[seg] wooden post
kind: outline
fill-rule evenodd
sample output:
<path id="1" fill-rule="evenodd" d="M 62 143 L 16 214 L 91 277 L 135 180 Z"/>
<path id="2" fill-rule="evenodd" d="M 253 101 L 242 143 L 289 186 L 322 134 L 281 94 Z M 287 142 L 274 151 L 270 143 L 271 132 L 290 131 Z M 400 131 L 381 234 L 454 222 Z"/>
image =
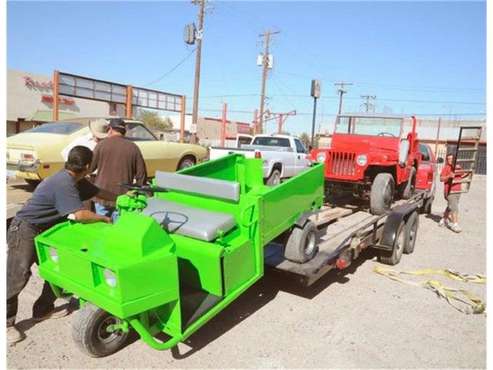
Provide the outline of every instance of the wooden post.
<path id="1" fill-rule="evenodd" d="M 223 103 L 222 119 L 221 136 L 221 147 L 224 147 L 225 145 L 226 132 L 227 128 L 227 117 L 226 119 L 227 113 L 227 103 Z"/>
<path id="2" fill-rule="evenodd" d="M 53 74 L 53 100 L 52 117 L 53 121 L 58 121 L 59 117 L 59 71 L 55 70 Z"/>
<path id="3" fill-rule="evenodd" d="M 126 117 L 127 119 L 131 119 L 133 114 L 133 106 L 132 102 L 133 98 L 133 90 L 132 86 L 128 85 L 127 84 L 126 98 L 126 102 L 125 106 L 126 110 Z"/>
<path id="4" fill-rule="evenodd" d="M 180 143 L 183 143 L 184 141 L 185 122 L 186 106 L 186 98 L 183 94 L 183 96 L 181 96 L 181 103 L 180 122 Z"/>
<path id="5" fill-rule="evenodd" d="M 441 117 L 439 117 L 438 122 L 437 134 L 435 142 L 435 156 L 437 156 L 438 146 L 439 137 L 440 133 L 441 123 Z"/>

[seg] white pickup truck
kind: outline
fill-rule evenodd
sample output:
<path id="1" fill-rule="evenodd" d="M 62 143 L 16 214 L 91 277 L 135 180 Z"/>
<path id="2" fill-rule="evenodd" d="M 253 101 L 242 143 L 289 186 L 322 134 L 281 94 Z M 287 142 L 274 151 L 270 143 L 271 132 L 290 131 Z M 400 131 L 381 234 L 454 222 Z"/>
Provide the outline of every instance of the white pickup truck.
<path id="1" fill-rule="evenodd" d="M 299 139 L 295 137 L 287 135 L 256 135 L 252 139 L 250 144 L 239 144 L 239 148 L 217 147 L 210 147 L 209 159 L 213 160 L 233 153 L 243 154 L 246 158 L 262 158 L 264 177 L 267 185 L 276 185 L 284 178 L 288 178 L 294 176 L 308 167 L 311 163 L 307 150 Z"/>

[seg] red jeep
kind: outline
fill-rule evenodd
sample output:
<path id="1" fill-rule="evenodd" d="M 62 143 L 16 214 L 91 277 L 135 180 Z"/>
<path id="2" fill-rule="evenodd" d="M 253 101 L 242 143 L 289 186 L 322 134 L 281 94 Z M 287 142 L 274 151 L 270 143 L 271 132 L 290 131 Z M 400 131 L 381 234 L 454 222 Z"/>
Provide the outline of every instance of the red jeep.
<path id="1" fill-rule="evenodd" d="M 328 192 L 349 191 L 361 198 L 370 200 L 370 209 L 373 214 L 383 214 L 389 209 L 395 196 L 406 198 L 411 197 L 415 189 L 416 174 L 421 157 L 416 132 L 416 120 L 413 115 L 410 120 L 400 116 L 381 116 L 359 113 L 357 114 L 344 114 L 337 117 L 330 148 L 321 148 L 312 150 L 311 155 L 313 160 L 320 162 L 325 162 L 325 177 Z M 404 136 L 404 124 L 410 124 L 410 131 Z"/>

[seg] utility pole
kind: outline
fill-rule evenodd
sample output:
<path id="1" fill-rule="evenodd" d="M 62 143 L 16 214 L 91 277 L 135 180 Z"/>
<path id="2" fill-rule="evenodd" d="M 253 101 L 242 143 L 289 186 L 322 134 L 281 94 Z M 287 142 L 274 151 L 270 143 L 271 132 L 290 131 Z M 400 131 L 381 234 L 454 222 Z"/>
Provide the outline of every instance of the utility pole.
<path id="1" fill-rule="evenodd" d="M 201 53 L 204 23 L 205 7 L 206 0 L 194 0 L 191 2 L 195 5 L 199 4 L 198 21 L 198 27 L 196 39 L 197 43 L 196 52 L 195 71 L 194 92 L 193 96 L 192 125 L 195 129 L 192 132 L 191 139 L 191 143 L 196 143 L 196 136 L 198 116 L 199 94 L 200 77 L 201 61 Z"/>
<path id="2" fill-rule="evenodd" d="M 285 113 L 278 113 L 278 134 L 282 134 L 283 130 L 283 127 L 288 117 L 296 115 L 296 110 L 292 110 L 292 111 Z"/>
<path id="3" fill-rule="evenodd" d="M 266 87 L 266 83 L 268 75 L 269 63 L 269 48 L 270 44 L 271 36 L 279 33 L 279 31 L 275 32 L 269 30 L 258 36 L 264 37 L 264 52 L 262 56 L 262 77 L 261 92 L 259 113 L 258 122 L 258 134 L 263 132 L 264 111 Z"/>
<path id="4" fill-rule="evenodd" d="M 347 93 L 347 90 L 344 89 L 345 86 L 350 86 L 354 84 L 342 81 L 340 82 L 338 82 L 334 83 L 334 85 L 339 87 L 338 90 L 339 96 L 339 100 L 338 115 L 340 115 L 342 111 L 342 106 L 343 94 Z"/>
<path id="5" fill-rule="evenodd" d="M 370 112 L 370 106 L 373 113 L 375 110 L 375 105 L 371 103 L 370 104 L 370 100 L 374 100 L 373 101 L 377 98 L 376 97 L 375 95 L 361 95 L 361 98 L 365 100 L 366 101 L 362 104 L 365 106 L 365 112 Z"/>

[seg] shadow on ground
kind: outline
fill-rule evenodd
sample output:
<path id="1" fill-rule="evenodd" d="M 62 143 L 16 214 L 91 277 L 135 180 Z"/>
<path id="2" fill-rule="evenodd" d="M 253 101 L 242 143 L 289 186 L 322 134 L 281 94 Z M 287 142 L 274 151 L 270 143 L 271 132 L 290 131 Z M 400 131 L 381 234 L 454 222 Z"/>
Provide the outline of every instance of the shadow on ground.
<path id="1" fill-rule="evenodd" d="M 329 272 L 311 286 L 305 287 L 301 285 L 294 279 L 292 275 L 268 268 L 263 278 L 251 287 L 235 301 L 218 315 L 187 339 L 184 343 L 191 348 L 182 354 L 178 345 L 171 349 L 172 356 L 176 359 L 183 359 L 189 357 L 199 351 L 207 345 L 212 342 L 263 307 L 276 297 L 279 291 L 286 292 L 292 294 L 311 300 L 324 290 L 330 285 L 335 283 L 340 284 L 345 284 L 350 280 L 350 276 L 356 272 L 359 266 L 369 259 L 375 257 L 375 252 L 369 249 L 362 252 L 359 258 L 354 261 L 349 267 L 341 271 L 335 269 Z"/>

